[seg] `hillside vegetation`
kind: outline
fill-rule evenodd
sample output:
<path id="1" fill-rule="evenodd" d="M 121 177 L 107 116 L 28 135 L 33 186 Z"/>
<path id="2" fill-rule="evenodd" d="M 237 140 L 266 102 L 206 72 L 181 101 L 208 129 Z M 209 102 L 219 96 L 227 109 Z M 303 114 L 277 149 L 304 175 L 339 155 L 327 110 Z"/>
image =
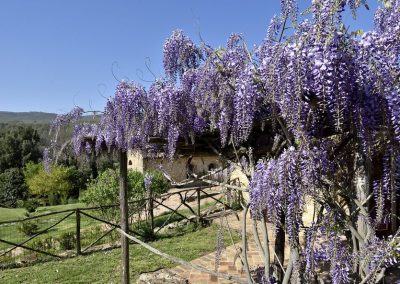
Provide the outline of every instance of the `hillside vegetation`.
<path id="1" fill-rule="evenodd" d="M 14 112 L 0 111 L 0 123 L 17 122 L 29 123 L 38 122 L 50 122 L 56 117 L 56 113 L 36 112 Z"/>

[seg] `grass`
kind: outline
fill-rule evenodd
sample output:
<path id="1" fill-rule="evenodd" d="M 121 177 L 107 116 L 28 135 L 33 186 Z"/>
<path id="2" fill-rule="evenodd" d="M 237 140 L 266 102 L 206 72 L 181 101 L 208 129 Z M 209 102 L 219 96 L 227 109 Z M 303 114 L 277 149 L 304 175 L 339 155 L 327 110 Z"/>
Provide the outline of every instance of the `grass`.
<path id="1" fill-rule="evenodd" d="M 28 267 L 6 270 L 0 272 L 0 283 L 110 283 L 120 283 L 120 277 L 121 273 L 120 264 L 120 248 L 105 252 L 99 252 L 86 256 L 82 256 L 61 261 L 55 261 L 43 263 Z M 195 259 L 205 254 L 215 250 L 217 228 L 215 225 L 192 232 L 186 232 L 179 236 L 158 240 L 150 244 L 161 251 L 178 257 L 188 261 Z M 153 254 L 139 245 L 130 245 L 130 273 L 133 284 L 141 273 L 154 271 L 175 266 L 175 264 L 165 259 Z M 224 238 L 226 244 L 230 244 L 228 235 L 225 233 Z M 239 236 L 234 233 L 234 240 L 238 242 Z"/>
<path id="2" fill-rule="evenodd" d="M 75 214 L 73 214 L 45 233 L 33 239 L 26 243 L 27 247 L 32 247 L 57 254 L 65 250 L 59 246 L 58 243 L 65 238 L 65 233 L 75 234 L 76 224 L 76 219 Z M 98 238 L 105 232 L 100 222 L 81 214 L 81 243 L 82 249 L 89 245 Z M 11 223 L 0 225 L 0 238 L 15 243 L 20 243 L 29 238 L 20 229 L 22 222 L 18 223 Z M 45 229 L 70 213 L 66 212 L 64 213 L 41 217 L 30 221 L 24 221 L 24 223 L 30 222 L 35 224 L 39 227 L 39 231 Z M 53 206 L 40 207 L 30 216 L 40 215 L 48 213 L 77 208 L 82 208 L 87 207 L 82 203 Z M 166 212 L 156 217 L 154 221 L 156 227 L 161 226 L 166 221 L 169 223 L 182 220 L 184 218 L 171 212 Z M 22 261 L 29 259 L 33 252 L 29 251 L 14 257 L 9 256 L 5 258 L 0 257 L 0 263 L 7 264 Z M 21 209 L 8 209 L 8 220 L 17 220 L 26 217 Z M 118 238 L 117 232 L 112 232 L 95 245 L 113 242 Z M 176 232 L 169 230 L 163 233 L 158 233 L 157 236 L 145 236 L 151 239 L 168 237 Z M 186 208 L 179 210 L 179 213 L 185 216 L 189 216 L 193 214 Z M 93 210 L 85 211 L 92 215 L 104 218 L 99 211 Z M 12 247 L 10 244 L 0 243 L 0 252 Z M 142 224 L 137 228 L 142 234 L 146 235 L 146 230 L 142 231 Z M 211 203 L 206 203 L 201 205 L 201 209 L 211 206 Z M 44 255 L 38 255 L 38 259 L 42 259 Z M 22 218 L 17 217 L 22 215 Z"/>
<path id="3" fill-rule="evenodd" d="M 60 205 L 50 206 L 46 206 L 38 207 L 34 212 L 29 214 L 29 216 L 33 216 L 45 214 L 55 212 L 73 209 L 80 208 L 85 208 L 88 206 L 84 203 L 76 203 L 72 204 Z M 4 208 L 0 207 L 0 222 L 3 222 L 23 219 L 27 217 L 27 213 L 26 209 L 22 208 Z M 186 216 L 192 215 L 191 211 L 182 206 L 181 205 L 180 213 Z M 211 206 L 212 202 L 208 202 L 201 204 L 201 211 Z M 181 217 L 178 218 L 174 216 L 174 220 L 178 221 L 183 219 Z M 171 213 L 166 212 L 157 217 L 164 215 L 165 216 Z"/>
<path id="4" fill-rule="evenodd" d="M 13 209 L 8 208 L 4 208 L 0 207 L 0 222 L 3 222 L 11 220 L 16 220 L 26 218 L 26 215 L 25 215 L 27 211 L 23 208 L 11 208 Z"/>
<path id="5" fill-rule="evenodd" d="M 73 203 L 75 204 L 58 205 L 52 206 L 38 207 L 34 213 L 33 216 L 35 215 L 39 215 L 44 214 L 55 212 L 66 210 L 74 209 L 79 208 L 84 208 L 88 206 L 84 203 Z"/>
<path id="6" fill-rule="evenodd" d="M 23 219 L 27 217 L 27 213 L 26 209 L 22 208 L 4 208 L 0 207 L 0 222 L 4 222 L 9 221 Z M 30 216 L 40 215 L 43 214 L 61 211 L 71 209 L 79 208 L 83 208 L 88 207 L 83 203 L 77 203 L 73 204 L 59 205 L 54 206 L 50 206 L 38 207 L 35 212 L 30 214 Z"/>
<path id="7" fill-rule="evenodd" d="M 16 243 L 22 242 L 27 239 L 27 236 L 18 229 L 22 223 L 11 223 L 0 225 L 0 239 L 4 239 Z M 27 243 L 28 245 L 37 240 L 38 240 L 50 237 L 58 237 L 66 232 L 75 231 L 76 218 L 74 213 L 71 216 L 67 218 L 47 233 Z M 29 214 L 29 216 L 33 216 L 77 208 L 83 208 L 87 206 L 82 203 L 78 203 L 74 204 L 70 204 L 53 206 L 38 207 L 34 213 Z M 25 209 L 19 208 L 12 209 L 0 208 L 1 221 L 6 221 L 23 219 L 27 217 Z M 41 217 L 28 222 L 36 223 L 39 227 L 39 229 L 43 229 L 55 223 L 69 213 L 67 212 L 54 215 Z M 86 217 L 81 217 L 81 226 L 83 230 L 94 224 L 100 224 L 96 221 Z M 11 246 L 0 242 L 0 250 L 3 250 Z"/>

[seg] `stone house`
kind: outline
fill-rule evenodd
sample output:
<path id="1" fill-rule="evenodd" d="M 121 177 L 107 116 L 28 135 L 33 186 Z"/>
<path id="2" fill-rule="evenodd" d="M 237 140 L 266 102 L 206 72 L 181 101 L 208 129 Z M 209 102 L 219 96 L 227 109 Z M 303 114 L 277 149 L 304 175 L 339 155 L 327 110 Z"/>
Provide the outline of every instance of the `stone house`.
<path id="1" fill-rule="evenodd" d="M 183 154 L 179 154 L 177 158 L 172 161 L 170 161 L 162 155 L 156 158 L 143 156 L 140 152 L 135 151 L 135 152 L 130 151 L 128 154 L 128 170 L 135 170 L 141 172 L 149 170 L 156 170 L 161 169 L 169 175 L 174 182 L 180 182 L 188 178 L 191 172 L 200 176 L 220 167 L 222 167 L 218 155 L 209 152 L 195 152 Z"/>

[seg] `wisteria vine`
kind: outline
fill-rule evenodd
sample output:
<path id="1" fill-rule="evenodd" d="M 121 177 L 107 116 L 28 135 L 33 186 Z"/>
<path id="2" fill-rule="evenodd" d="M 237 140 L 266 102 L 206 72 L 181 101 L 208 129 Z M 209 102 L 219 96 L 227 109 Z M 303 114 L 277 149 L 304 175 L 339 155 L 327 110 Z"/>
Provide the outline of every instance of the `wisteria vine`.
<path id="1" fill-rule="evenodd" d="M 92 125 L 78 122 L 84 111 L 77 106 L 69 114 L 57 116 L 51 128 L 56 129 L 72 121 L 75 125 L 73 142 L 76 153 L 98 150 L 104 147 L 126 151 L 130 149 L 147 151 L 151 137 L 157 136 L 167 140 L 163 150 L 171 160 L 175 157 L 177 141 L 194 142 L 197 137 L 207 134 L 219 135 L 221 146 L 249 145 L 251 138 L 266 129 L 276 137 L 285 137 L 283 147 L 263 145 L 271 150 L 261 155 L 250 183 L 250 209 L 252 218 L 259 221 L 264 217 L 285 230 L 289 238 L 290 248 L 298 253 L 293 274 L 314 277 L 325 262 L 330 264 L 330 277 L 333 283 L 349 283 L 356 280 L 371 281 L 378 271 L 394 265 L 399 256 L 399 245 L 394 237 L 378 238 L 376 230 L 380 224 L 388 224 L 398 212 L 392 212 L 389 205 L 400 191 L 400 0 L 383 0 L 375 15 L 375 27 L 372 31 L 351 33 L 343 23 L 343 14 L 348 8 L 355 17 L 360 7 L 368 5 L 365 1 L 347 0 L 311 1 L 308 15 L 300 17 L 297 2 L 293 0 L 282 0 L 282 14 L 272 19 L 263 43 L 252 51 L 248 50 L 242 34 L 231 34 L 225 48 L 215 49 L 203 43 L 197 45 L 180 30 L 174 31 L 165 43 L 163 61 L 166 77 L 155 81 L 148 90 L 135 83 L 121 82 L 116 89 L 115 95 L 108 101 L 99 123 Z M 307 198 L 317 205 L 316 217 L 306 231 L 305 246 L 301 245 L 300 236 L 304 226 L 302 216 Z M 365 216 L 365 204 L 359 204 L 356 182 L 361 180 L 367 194 L 374 196 L 368 204 L 372 208 L 371 215 Z M 356 223 L 361 214 L 373 231 L 363 235 L 358 233 Z M 361 159 L 364 171 L 354 169 L 356 159 Z M 269 275 L 259 279 L 274 279 Z M 369 264 L 365 265 L 365 259 L 372 259 Z M 352 238 L 345 234 L 350 230 Z M 89 142 L 95 140 L 94 148 Z M 46 150 L 46 158 L 51 151 Z M 280 217 L 283 213 L 284 223 Z"/>

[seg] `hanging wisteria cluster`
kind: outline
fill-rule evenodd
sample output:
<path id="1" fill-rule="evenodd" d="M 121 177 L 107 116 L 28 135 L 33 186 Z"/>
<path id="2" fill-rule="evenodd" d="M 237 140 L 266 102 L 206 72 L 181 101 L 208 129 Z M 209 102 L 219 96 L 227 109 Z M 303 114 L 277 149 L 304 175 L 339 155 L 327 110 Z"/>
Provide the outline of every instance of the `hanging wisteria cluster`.
<path id="1" fill-rule="evenodd" d="M 380 226 L 393 223 L 396 217 L 390 204 L 397 198 L 400 191 L 400 0 L 383 0 L 375 15 L 375 27 L 372 31 L 351 33 L 343 22 L 343 14 L 348 8 L 355 17 L 357 9 L 368 7 L 364 0 L 312 0 L 307 14 L 300 17 L 296 0 L 282 0 L 282 14 L 272 19 L 264 41 L 253 51 L 249 50 L 241 34 L 231 34 L 225 48 L 215 49 L 203 43 L 198 46 L 178 29 L 164 44 L 164 66 L 166 77 L 155 81 L 148 90 L 134 83 L 120 82 L 114 97 L 110 98 L 98 124 L 76 123 L 73 140 L 75 152 L 99 150 L 104 146 L 125 151 L 129 149 L 145 150 L 149 145 L 149 137 L 156 136 L 166 139 L 167 145 L 163 150 L 173 160 L 178 140 L 194 142 L 197 137 L 207 134 L 219 135 L 221 147 L 248 145 L 250 138 L 266 129 L 276 137 L 285 139 L 282 147 L 270 147 L 271 151 L 260 156 L 250 183 L 250 211 L 253 219 L 259 221 L 265 218 L 287 233 L 291 250 L 296 252 L 297 257 L 293 261 L 292 283 L 311 280 L 325 264 L 330 264 L 330 277 L 333 283 L 372 282 L 381 271 L 394 265 L 399 257 L 397 233 L 385 239 L 378 238 L 376 231 Z M 305 242 L 302 246 L 301 237 L 304 227 L 302 218 L 306 200 L 312 200 L 316 209 L 312 225 L 305 229 Z M 56 118 L 53 128 L 75 120 L 85 112 L 76 107 L 71 113 Z M 360 220 L 366 225 L 367 234 L 359 226 Z M 363 188 L 366 197 L 360 198 L 359 188 Z M 267 275 L 259 279 L 274 279 Z M 294 275 L 304 279 L 293 279 Z"/>
<path id="2" fill-rule="evenodd" d="M 250 206 L 252 217 L 259 220 L 262 216 L 266 216 L 269 220 L 278 226 L 282 225 L 279 217 L 281 213 L 285 213 L 286 223 L 290 243 L 294 246 L 298 245 L 299 227 L 301 223 L 305 196 L 313 196 L 319 199 L 319 194 L 317 189 L 322 187 L 323 180 L 325 179 L 335 171 L 335 167 L 328 159 L 327 152 L 316 148 L 309 150 L 299 148 L 297 150 L 292 146 L 286 150 L 276 159 L 271 159 L 267 162 L 262 161 L 257 164 L 255 172 L 250 184 Z"/>

